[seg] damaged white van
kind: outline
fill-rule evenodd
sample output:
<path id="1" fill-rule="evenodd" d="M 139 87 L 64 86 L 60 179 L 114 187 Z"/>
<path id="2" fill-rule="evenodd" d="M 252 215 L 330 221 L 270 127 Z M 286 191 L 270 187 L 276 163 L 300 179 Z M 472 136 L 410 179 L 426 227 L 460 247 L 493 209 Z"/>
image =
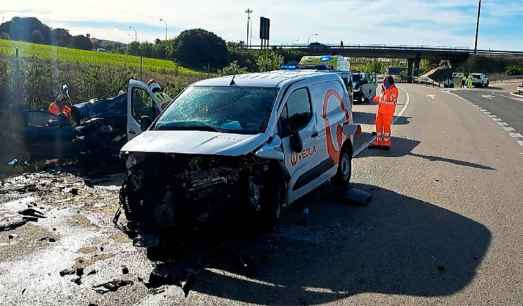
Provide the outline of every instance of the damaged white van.
<path id="1" fill-rule="evenodd" d="M 296 70 L 230 76 L 200 81 L 189 87 L 171 103 L 147 130 L 126 144 L 120 151 L 126 163 L 126 178 L 121 191 L 121 200 L 128 222 L 129 228 L 144 235 L 182 227 L 192 227 L 214 222 L 232 210 L 255 218 L 265 226 L 272 227 L 280 216 L 281 209 L 330 180 L 338 184 L 347 184 L 351 176 L 352 146 L 353 136 L 360 128 L 352 122 L 352 102 L 341 78 L 336 73 Z"/>

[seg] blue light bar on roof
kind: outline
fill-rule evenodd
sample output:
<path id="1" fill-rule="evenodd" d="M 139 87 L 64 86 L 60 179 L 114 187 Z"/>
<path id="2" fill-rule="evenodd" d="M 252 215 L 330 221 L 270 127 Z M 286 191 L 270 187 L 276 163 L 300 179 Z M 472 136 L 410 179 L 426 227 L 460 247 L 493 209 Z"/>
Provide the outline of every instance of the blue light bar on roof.
<path id="1" fill-rule="evenodd" d="M 296 65 L 282 65 L 281 64 L 280 69 L 285 70 L 294 70 L 298 68 Z"/>
<path id="2" fill-rule="evenodd" d="M 320 62 L 327 62 L 332 60 L 332 57 L 328 55 L 326 56 L 321 56 L 320 58 Z"/>

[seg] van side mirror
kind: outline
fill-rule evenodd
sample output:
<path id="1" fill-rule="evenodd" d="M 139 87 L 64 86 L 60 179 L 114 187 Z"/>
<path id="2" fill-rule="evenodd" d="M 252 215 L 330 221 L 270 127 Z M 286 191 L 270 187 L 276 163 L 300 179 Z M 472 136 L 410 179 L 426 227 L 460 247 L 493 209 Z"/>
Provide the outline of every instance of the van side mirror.
<path id="1" fill-rule="evenodd" d="M 145 115 L 140 117 L 140 124 L 142 131 L 144 131 L 151 125 L 153 120 L 152 119 L 150 116 Z"/>
<path id="2" fill-rule="evenodd" d="M 303 142 L 298 132 L 293 132 L 290 136 L 289 141 L 290 147 L 293 152 L 299 153 L 303 151 Z"/>

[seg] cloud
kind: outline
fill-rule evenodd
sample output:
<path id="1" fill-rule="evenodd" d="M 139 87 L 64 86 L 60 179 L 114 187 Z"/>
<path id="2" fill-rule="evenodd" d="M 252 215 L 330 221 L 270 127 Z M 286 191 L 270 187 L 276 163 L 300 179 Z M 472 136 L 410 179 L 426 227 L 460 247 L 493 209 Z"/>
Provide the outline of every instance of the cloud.
<path id="1" fill-rule="evenodd" d="M 135 26 L 139 33 L 139 39 L 151 41 L 164 35 L 164 25 L 158 20 L 162 18 L 168 22 L 171 37 L 184 29 L 199 27 L 212 31 L 230 41 L 245 40 L 246 15 L 244 11 L 248 7 L 254 10 L 254 42 L 257 42 L 258 18 L 262 16 L 271 18 L 271 42 L 277 44 L 301 42 L 305 43 L 314 32 L 320 34 L 318 39 L 323 42 L 339 43 L 342 39 L 345 44 L 397 44 L 472 47 L 474 37 L 477 0 L 293 0 L 251 0 L 247 1 L 223 0 L 193 0 L 189 1 L 171 0 L 130 1 L 124 0 L 71 2 L 62 0 L 23 0 L 3 3 L 0 14 L 7 18 L 16 15 L 34 15 L 50 25 L 69 28 L 75 34 L 88 32 L 99 38 L 127 41 L 134 39 L 130 34 L 129 25 Z M 523 41 L 510 39 L 510 32 L 523 31 L 523 7 L 520 0 L 485 0 L 482 15 L 482 34 L 480 47 L 496 49 L 523 49 Z M 495 34 L 498 27 L 502 33 Z"/>

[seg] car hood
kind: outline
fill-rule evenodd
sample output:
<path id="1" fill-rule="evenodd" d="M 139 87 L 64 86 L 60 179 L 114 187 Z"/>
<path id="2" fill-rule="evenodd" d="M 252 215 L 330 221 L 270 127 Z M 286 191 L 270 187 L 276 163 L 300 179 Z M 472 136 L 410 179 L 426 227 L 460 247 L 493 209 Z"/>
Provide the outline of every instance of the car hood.
<path id="1" fill-rule="evenodd" d="M 174 153 L 189 154 L 212 155 L 237 156 L 248 154 L 253 151 L 264 143 L 267 139 L 266 135 L 262 133 L 253 135 L 222 133 L 205 131 L 146 131 L 130 141 L 120 151 L 126 152 Z"/>

